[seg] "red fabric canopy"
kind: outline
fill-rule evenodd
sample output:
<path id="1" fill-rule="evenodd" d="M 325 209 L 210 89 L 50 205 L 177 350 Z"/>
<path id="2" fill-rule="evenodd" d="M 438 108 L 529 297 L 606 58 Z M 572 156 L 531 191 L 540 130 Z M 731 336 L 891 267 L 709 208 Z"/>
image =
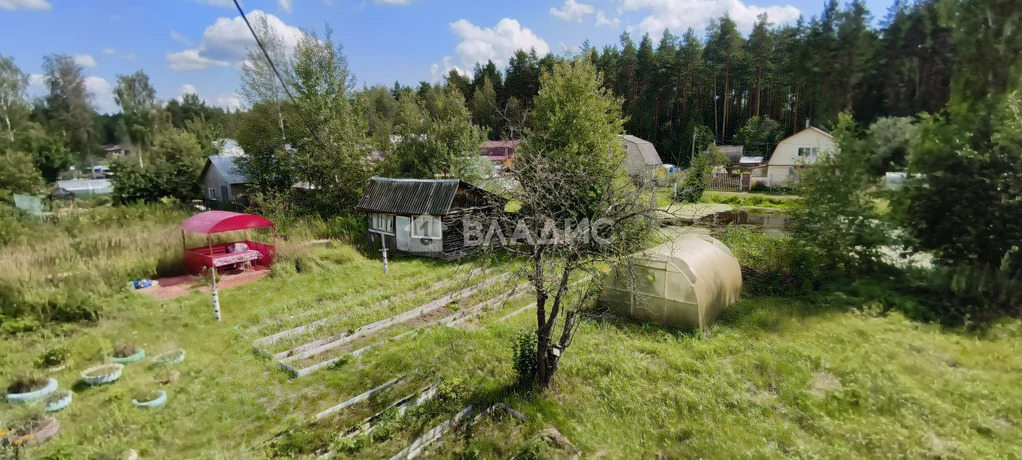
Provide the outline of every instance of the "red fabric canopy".
<path id="1" fill-rule="evenodd" d="M 260 216 L 223 211 L 207 211 L 188 218 L 181 225 L 182 229 L 198 233 L 208 234 L 242 230 L 253 228 L 266 227 L 270 227 L 276 224 Z"/>

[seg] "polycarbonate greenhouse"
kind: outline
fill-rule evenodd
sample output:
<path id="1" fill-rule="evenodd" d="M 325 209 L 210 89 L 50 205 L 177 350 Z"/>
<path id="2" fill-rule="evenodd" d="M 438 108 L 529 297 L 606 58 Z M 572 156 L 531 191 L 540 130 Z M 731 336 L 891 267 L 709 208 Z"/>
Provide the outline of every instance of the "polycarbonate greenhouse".
<path id="1" fill-rule="evenodd" d="M 628 261 L 611 269 L 604 285 L 604 300 L 614 311 L 633 318 L 686 329 L 705 328 L 715 320 L 725 308 L 736 302 L 740 296 L 742 281 L 740 265 L 729 249 L 719 241 L 707 235 L 684 235 L 674 240 L 649 250 L 629 256 Z"/>

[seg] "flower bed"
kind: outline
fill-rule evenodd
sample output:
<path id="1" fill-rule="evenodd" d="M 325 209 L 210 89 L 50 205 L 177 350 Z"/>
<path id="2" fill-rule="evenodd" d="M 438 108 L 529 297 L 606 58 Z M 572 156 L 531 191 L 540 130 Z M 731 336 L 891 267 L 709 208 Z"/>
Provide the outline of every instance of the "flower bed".
<path id="1" fill-rule="evenodd" d="M 127 364 L 137 362 L 145 357 L 145 350 L 137 348 L 133 346 L 122 346 L 115 350 L 114 354 L 109 359 L 111 362 L 119 364 Z"/>
<path id="2" fill-rule="evenodd" d="M 47 397 L 44 401 L 46 405 L 44 410 L 47 412 L 57 412 L 69 406 L 72 402 L 72 392 L 69 390 L 65 390 L 61 392 L 56 392 Z"/>
<path id="3" fill-rule="evenodd" d="M 105 364 L 90 368 L 82 372 L 81 376 L 84 382 L 90 385 L 100 385 L 114 382 L 120 378 L 123 368 L 123 364 Z"/>
<path id="4" fill-rule="evenodd" d="M 132 403 L 137 407 L 148 408 L 154 408 L 163 405 L 167 399 L 166 391 L 160 390 L 159 391 L 146 393 L 139 395 L 134 399 L 132 399 Z"/>
<path id="5" fill-rule="evenodd" d="M 185 358 L 186 353 L 184 349 L 178 349 L 173 351 L 162 353 L 152 358 L 153 363 L 160 365 L 173 365 L 182 362 Z"/>
<path id="6" fill-rule="evenodd" d="M 59 382 L 52 378 L 45 379 L 39 378 L 23 378 L 16 381 L 8 387 L 7 400 L 10 403 L 26 403 L 38 400 L 56 391 Z"/>

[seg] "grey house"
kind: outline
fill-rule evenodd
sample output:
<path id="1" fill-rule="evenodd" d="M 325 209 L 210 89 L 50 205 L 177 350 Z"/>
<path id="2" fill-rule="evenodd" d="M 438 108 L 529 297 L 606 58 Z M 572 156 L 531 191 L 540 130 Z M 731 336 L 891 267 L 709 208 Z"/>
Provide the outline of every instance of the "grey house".
<path id="1" fill-rule="evenodd" d="M 422 179 L 400 179 L 373 177 L 366 188 L 356 210 L 367 214 L 368 238 L 373 247 L 379 248 L 385 244 L 389 251 L 445 259 L 453 259 L 475 250 L 466 246 L 463 230 L 465 217 L 469 215 L 479 218 L 493 212 L 503 212 L 506 200 L 492 193 L 457 179 L 430 180 Z"/>
<path id="2" fill-rule="evenodd" d="M 235 160 L 242 157 L 235 155 L 220 155 L 208 157 L 200 176 L 200 180 L 203 186 L 204 201 L 207 208 L 221 210 L 232 204 L 243 204 L 245 195 L 247 191 L 248 178 L 244 176 L 235 164 Z"/>
<path id="3" fill-rule="evenodd" d="M 619 136 L 626 151 L 626 157 L 623 163 L 631 175 L 638 175 L 642 173 L 651 171 L 655 172 L 658 167 L 663 164 L 660 157 L 653 144 L 647 141 L 632 135 L 621 135 Z"/>

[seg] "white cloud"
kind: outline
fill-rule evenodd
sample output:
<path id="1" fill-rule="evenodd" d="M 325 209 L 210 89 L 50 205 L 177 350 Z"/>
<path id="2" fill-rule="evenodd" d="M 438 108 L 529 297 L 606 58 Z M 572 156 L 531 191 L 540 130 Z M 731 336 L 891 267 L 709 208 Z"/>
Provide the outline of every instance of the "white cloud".
<path id="1" fill-rule="evenodd" d="M 93 97 L 94 105 L 98 112 L 105 113 L 113 113 L 120 110 L 113 97 L 113 87 L 105 78 L 94 76 L 88 76 L 85 80 L 86 89 L 91 93 Z"/>
<path id="2" fill-rule="evenodd" d="M 0 0 L 0 9 L 7 10 L 50 10 L 53 6 L 46 0 Z"/>
<path id="3" fill-rule="evenodd" d="M 484 63 L 488 60 L 492 60 L 499 67 L 503 67 L 514 52 L 520 49 L 529 50 L 534 48 L 539 55 L 546 55 L 550 50 L 549 45 L 529 29 L 522 26 L 517 20 L 509 18 L 502 18 L 494 28 L 482 28 L 473 24 L 466 19 L 462 19 L 450 24 L 452 31 L 461 38 L 461 42 L 456 46 L 455 53 L 466 68 L 471 68 L 477 63 Z"/>
<path id="4" fill-rule="evenodd" d="M 73 55 L 74 62 L 79 65 L 86 68 L 93 68 L 97 66 L 95 59 L 91 55 L 85 54 Z"/>
<path id="5" fill-rule="evenodd" d="M 199 70 L 214 66 L 225 66 L 245 59 L 248 48 L 255 46 L 255 42 L 241 16 L 230 18 L 221 17 L 205 29 L 199 47 L 167 54 L 168 61 L 174 70 Z M 265 16 L 268 26 L 281 38 L 289 54 L 304 34 L 299 28 L 287 25 L 276 16 L 256 9 L 248 14 L 250 21 L 256 23 Z"/>
<path id="6" fill-rule="evenodd" d="M 132 60 L 136 58 L 135 54 L 130 52 L 124 53 L 118 53 L 116 49 L 110 48 L 103 48 L 102 52 L 104 55 L 113 56 L 121 59 Z"/>
<path id="7" fill-rule="evenodd" d="M 577 2 L 574 0 L 565 0 L 565 2 L 561 9 L 559 9 L 552 7 L 548 12 L 552 15 L 558 17 L 566 21 L 573 22 L 581 22 L 584 17 L 593 13 L 595 9 L 592 5 Z"/>
<path id="8" fill-rule="evenodd" d="M 182 85 L 179 92 L 181 96 L 188 94 L 197 94 L 198 92 L 194 85 L 189 84 L 185 84 L 183 85 Z"/>
<path id="9" fill-rule="evenodd" d="M 792 5 L 778 5 L 763 7 L 748 5 L 739 0 L 624 0 L 621 7 L 623 11 L 649 10 L 650 14 L 638 24 L 638 29 L 656 36 L 660 35 L 665 28 L 677 32 L 682 32 L 690 27 L 700 30 L 704 29 L 711 19 L 728 13 L 741 31 L 748 32 L 756 21 L 756 16 L 762 13 L 767 13 L 770 21 L 778 24 L 796 20 L 802 13 Z"/>
<path id="10" fill-rule="evenodd" d="M 167 53 L 166 57 L 171 69 L 176 71 L 201 70 L 215 66 L 228 66 L 229 62 L 211 59 L 200 55 L 198 49 L 193 49 L 172 53 Z"/>
<path id="11" fill-rule="evenodd" d="M 170 30 L 170 35 L 172 39 L 186 46 L 192 46 L 192 42 L 187 37 L 180 33 L 174 30 Z"/>
<path id="12" fill-rule="evenodd" d="M 288 13 L 292 12 L 293 4 L 293 0 L 278 0 L 278 3 L 281 9 Z"/>
<path id="13" fill-rule="evenodd" d="M 602 26 L 619 27 L 621 22 L 619 18 L 608 19 L 603 11 L 598 11 L 596 14 L 596 26 Z"/>
<path id="14" fill-rule="evenodd" d="M 237 94 L 232 94 L 224 96 L 218 96 L 212 104 L 226 109 L 233 110 L 237 110 L 241 108 L 242 104 L 241 97 Z"/>
<path id="15" fill-rule="evenodd" d="M 450 56 L 444 56 L 442 59 L 442 63 L 433 63 L 430 67 L 430 72 L 432 77 L 432 81 L 439 81 L 448 75 L 452 69 L 460 74 L 466 76 L 470 76 L 470 73 L 458 66 L 453 64 L 453 58 Z"/>

